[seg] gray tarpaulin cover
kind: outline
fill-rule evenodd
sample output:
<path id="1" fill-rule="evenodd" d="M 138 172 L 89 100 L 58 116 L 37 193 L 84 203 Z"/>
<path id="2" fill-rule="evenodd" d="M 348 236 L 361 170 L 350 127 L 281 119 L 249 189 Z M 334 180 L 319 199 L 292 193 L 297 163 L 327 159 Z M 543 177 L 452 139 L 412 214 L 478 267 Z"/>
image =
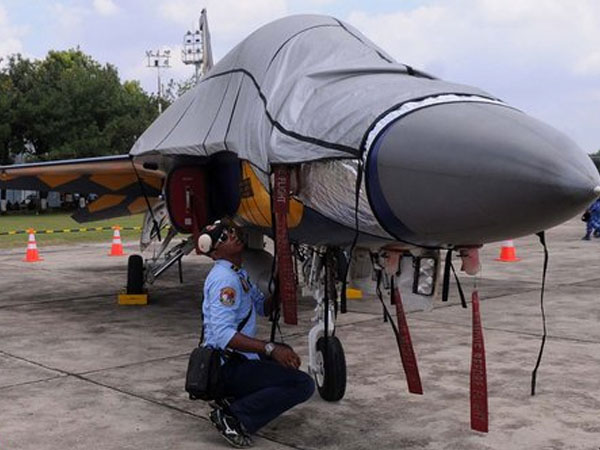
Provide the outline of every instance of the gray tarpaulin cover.
<path id="1" fill-rule="evenodd" d="M 354 158 L 360 155 L 363 139 L 377 118 L 395 105 L 440 94 L 477 95 L 490 98 L 489 94 L 472 87 L 449 83 L 418 73 L 410 75 L 407 66 L 398 63 L 354 28 L 331 17 L 314 15 L 296 15 L 275 21 L 257 30 L 238 45 L 208 72 L 198 85 L 179 98 L 152 124 L 133 146 L 131 154 L 136 156 L 151 153 L 204 156 L 228 149 L 263 170 L 269 170 L 269 163 L 292 163 L 334 158 Z"/>

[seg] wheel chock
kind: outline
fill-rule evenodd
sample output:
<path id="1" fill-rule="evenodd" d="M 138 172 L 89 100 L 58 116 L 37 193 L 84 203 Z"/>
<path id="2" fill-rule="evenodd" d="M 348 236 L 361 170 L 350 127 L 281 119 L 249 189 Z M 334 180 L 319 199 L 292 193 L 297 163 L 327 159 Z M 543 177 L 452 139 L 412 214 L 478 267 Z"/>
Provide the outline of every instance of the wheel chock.
<path id="1" fill-rule="evenodd" d="M 118 305 L 148 305 L 148 294 L 133 294 L 120 293 L 118 296 Z"/>
<path id="2" fill-rule="evenodd" d="M 346 298 L 349 299 L 361 299 L 363 298 L 363 294 L 361 290 L 352 288 L 347 288 L 346 291 Z"/>

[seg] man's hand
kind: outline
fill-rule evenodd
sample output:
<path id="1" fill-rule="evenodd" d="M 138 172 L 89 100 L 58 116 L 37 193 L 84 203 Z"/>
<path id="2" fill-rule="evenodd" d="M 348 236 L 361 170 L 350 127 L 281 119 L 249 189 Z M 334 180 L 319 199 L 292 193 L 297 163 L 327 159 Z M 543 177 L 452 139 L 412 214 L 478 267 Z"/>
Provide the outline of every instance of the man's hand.
<path id="1" fill-rule="evenodd" d="M 271 358 L 286 367 L 298 369 L 301 363 L 300 357 L 296 354 L 292 348 L 286 345 L 276 344 L 274 349 L 271 354 Z"/>
<path id="2" fill-rule="evenodd" d="M 264 353 L 266 344 L 264 341 L 249 337 L 237 331 L 228 344 L 229 348 L 240 351 L 245 352 Z M 271 353 L 270 357 L 277 362 L 286 367 L 298 369 L 301 363 L 299 356 L 294 351 L 291 347 L 286 344 L 275 344 L 275 347 Z"/>

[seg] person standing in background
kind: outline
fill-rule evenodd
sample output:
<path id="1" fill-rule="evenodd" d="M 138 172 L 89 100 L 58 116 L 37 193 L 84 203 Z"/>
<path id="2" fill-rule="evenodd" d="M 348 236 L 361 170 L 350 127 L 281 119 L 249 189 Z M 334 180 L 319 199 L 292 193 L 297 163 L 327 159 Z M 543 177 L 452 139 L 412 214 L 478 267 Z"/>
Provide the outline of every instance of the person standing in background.
<path id="1" fill-rule="evenodd" d="M 599 198 L 587 208 L 582 217 L 582 220 L 586 222 L 586 233 L 582 239 L 583 240 L 590 240 L 592 235 L 596 238 L 600 237 L 600 198 Z"/>

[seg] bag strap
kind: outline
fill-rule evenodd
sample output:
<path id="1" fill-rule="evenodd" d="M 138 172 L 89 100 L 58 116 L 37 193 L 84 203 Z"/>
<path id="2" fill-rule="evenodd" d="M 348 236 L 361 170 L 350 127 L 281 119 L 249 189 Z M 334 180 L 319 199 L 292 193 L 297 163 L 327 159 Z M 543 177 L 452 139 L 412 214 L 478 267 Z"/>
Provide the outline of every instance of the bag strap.
<path id="1" fill-rule="evenodd" d="M 237 331 L 240 332 L 245 326 L 250 318 L 253 311 L 253 307 L 252 304 L 248 313 L 244 319 L 240 323 L 237 328 Z"/>
<path id="2" fill-rule="evenodd" d="M 242 321 L 238 324 L 237 328 L 237 332 L 239 332 L 244 328 L 251 316 L 253 311 L 253 307 L 252 304 L 248 313 Z M 198 346 L 201 346 L 203 342 L 204 338 L 204 333 L 205 329 L 204 324 L 204 315 L 202 311 L 201 313 L 202 325 L 201 338 L 199 343 Z"/>

